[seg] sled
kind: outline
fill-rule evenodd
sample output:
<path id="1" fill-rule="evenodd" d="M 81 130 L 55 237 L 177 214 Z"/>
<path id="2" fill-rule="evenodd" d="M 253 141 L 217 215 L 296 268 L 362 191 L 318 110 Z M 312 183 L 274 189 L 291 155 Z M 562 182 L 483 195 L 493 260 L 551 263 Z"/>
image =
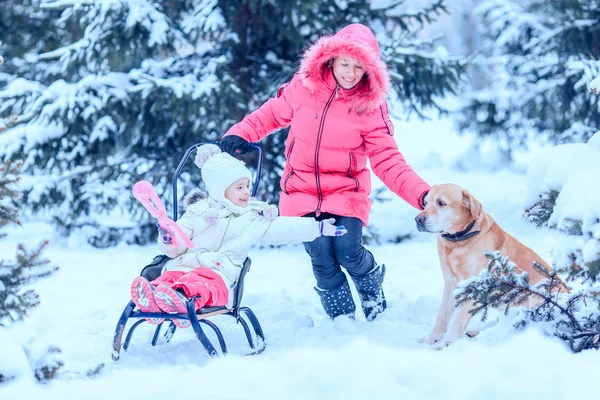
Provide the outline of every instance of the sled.
<path id="1" fill-rule="evenodd" d="M 254 355 L 262 353 L 266 346 L 264 334 L 258 319 L 249 307 L 242 306 L 245 275 L 249 272 L 251 264 L 250 258 L 246 258 L 242 267 L 238 281 L 233 293 L 232 307 L 223 306 L 205 307 L 196 311 L 194 305 L 195 297 L 187 300 L 187 313 L 173 314 L 158 312 L 143 312 L 137 308 L 134 302 L 130 300 L 124 309 L 117 324 L 113 341 L 112 360 L 117 361 L 120 357 L 121 349 L 127 351 L 136 328 L 145 322 L 147 318 L 161 318 L 165 320 L 156 327 L 151 343 L 154 347 L 158 342 L 162 328 L 166 326 L 163 336 L 167 343 L 171 340 L 177 329 L 172 320 L 177 319 L 186 319 L 190 321 L 191 328 L 203 347 L 211 357 L 228 354 L 228 350 L 225 340 L 218 326 L 209 319 L 221 315 L 233 317 L 243 329 L 251 351 L 244 355 Z M 199 147 L 208 143 L 199 143 L 188 148 L 174 173 L 172 185 L 173 189 L 173 221 L 177 221 L 177 179 L 191 153 Z M 255 144 L 249 144 L 245 150 L 258 151 L 258 159 L 256 175 L 252 190 L 252 196 L 255 196 L 260 178 L 263 157 L 261 147 Z M 142 270 L 142 276 L 148 272 L 154 273 L 162 268 L 162 263 L 169 259 L 165 254 L 156 257 L 152 263 Z M 202 325 L 211 329 L 218 342 L 220 353 L 203 330 Z M 136 320 L 127 331 L 127 324 L 130 319 Z"/>

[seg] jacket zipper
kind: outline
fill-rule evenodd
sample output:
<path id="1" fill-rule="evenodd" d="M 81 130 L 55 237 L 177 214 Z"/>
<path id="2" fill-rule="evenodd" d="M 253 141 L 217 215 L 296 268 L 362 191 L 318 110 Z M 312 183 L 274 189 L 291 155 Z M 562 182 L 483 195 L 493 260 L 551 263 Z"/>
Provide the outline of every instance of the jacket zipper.
<path id="1" fill-rule="evenodd" d="M 317 206 L 315 212 L 316 217 L 320 216 L 321 212 L 320 208 L 322 204 L 322 191 L 320 186 L 319 165 L 319 154 L 321 141 L 322 139 L 324 123 L 326 116 L 328 110 L 333 100 L 337 95 L 339 87 L 336 82 L 336 87 L 330 96 L 324 108 L 321 119 L 318 132 L 315 153 L 315 169 L 316 181 L 318 196 L 318 201 Z"/>
<path id="2" fill-rule="evenodd" d="M 287 184 L 289 179 L 294 175 L 294 171 L 292 169 L 286 178 L 284 182 L 284 189 L 285 193 L 289 195 L 289 193 L 287 189 Z"/>
<path id="3" fill-rule="evenodd" d="M 349 154 L 350 158 L 350 164 L 347 175 L 348 177 L 349 178 L 354 180 L 355 182 L 355 187 L 354 192 L 358 192 L 359 186 L 359 182 L 357 178 L 351 175 L 353 170 L 353 164 L 356 164 L 356 159 L 353 153 L 351 153 Z"/>
<path id="4" fill-rule="evenodd" d="M 294 171 L 292 167 L 290 165 L 290 172 L 284 181 L 283 189 L 286 194 L 289 194 L 287 187 L 288 180 L 294 175 Z M 286 155 L 286 162 L 289 162 L 292 151 L 295 144 L 295 139 L 290 145 L 290 147 Z"/>

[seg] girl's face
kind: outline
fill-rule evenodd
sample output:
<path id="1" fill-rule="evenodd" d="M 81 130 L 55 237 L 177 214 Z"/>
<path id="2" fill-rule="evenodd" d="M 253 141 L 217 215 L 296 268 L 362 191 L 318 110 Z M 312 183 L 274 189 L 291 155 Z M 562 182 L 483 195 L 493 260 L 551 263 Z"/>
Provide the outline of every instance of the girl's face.
<path id="1" fill-rule="evenodd" d="M 225 191 L 224 195 L 226 199 L 230 200 L 234 205 L 244 208 L 247 206 L 250 196 L 250 181 L 246 178 L 240 178 L 232 183 Z"/>
<path id="2" fill-rule="evenodd" d="M 361 63 L 359 63 L 357 59 L 346 55 L 335 57 L 333 64 L 333 74 L 338 84 L 345 89 L 351 89 L 357 85 L 361 80 L 365 73 L 364 69 Z"/>

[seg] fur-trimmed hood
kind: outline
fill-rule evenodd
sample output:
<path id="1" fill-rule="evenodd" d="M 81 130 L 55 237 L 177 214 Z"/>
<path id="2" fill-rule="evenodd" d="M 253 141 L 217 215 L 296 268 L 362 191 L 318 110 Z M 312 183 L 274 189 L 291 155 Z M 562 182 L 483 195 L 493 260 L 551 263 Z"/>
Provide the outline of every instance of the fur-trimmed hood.
<path id="1" fill-rule="evenodd" d="M 201 189 L 193 189 L 192 191 L 185 195 L 183 199 L 184 205 L 184 210 L 187 210 L 191 205 L 196 203 L 206 198 L 206 196 L 199 190 Z"/>
<path id="2" fill-rule="evenodd" d="M 367 83 L 352 97 L 351 108 L 358 113 L 373 111 L 384 103 L 390 87 L 390 80 L 387 68 L 381 57 L 379 46 L 373 32 L 367 27 L 361 24 L 351 24 L 338 31 L 335 35 L 322 37 L 306 50 L 302 57 L 299 73 L 301 83 L 313 93 L 321 86 L 325 84 L 323 77 L 323 71 L 326 63 L 339 55 L 347 54 L 357 59 L 363 66 L 367 75 Z"/>

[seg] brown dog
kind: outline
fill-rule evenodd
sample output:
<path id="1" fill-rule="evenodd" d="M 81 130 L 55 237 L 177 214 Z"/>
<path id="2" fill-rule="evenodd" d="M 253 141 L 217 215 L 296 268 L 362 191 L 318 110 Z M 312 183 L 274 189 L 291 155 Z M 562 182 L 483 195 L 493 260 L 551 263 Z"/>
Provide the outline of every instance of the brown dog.
<path id="1" fill-rule="evenodd" d="M 550 270 L 547 264 L 532 250 L 502 230 L 496 223 L 491 216 L 484 212 L 480 203 L 469 192 L 454 184 L 445 184 L 432 187 L 426 198 L 426 207 L 415 219 L 419 231 L 437 234 L 438 251 L 445 283 L 441 305 L 434 328 L 430 334 L 419 340 L 424 343 L 433 344 L 441 340 L 447 328 L 455 309 L 453 293 L 459 282 L 477 275 L 488 265 L 488 259 L 484 256 L 485 252 L 498 250 L 516 264 L 518 268 L 529 273 L 530 283 L 534 285 L 543 280 L 543 276 L 532 267 L 533 262 L 537 261 L 547 269 Z M 438 347 L 442 348 L 463 337 L 466 333 L 471 337 L 479 332 L 465 332 L 472 317 L 471 311 L 473 303 L 464 303 L 459 308 L 447 335 Z M 537 303 L 537 299 L 529 298 L 529 307 Z M 564 286 L 564 292 L 569 290 Z"/>

